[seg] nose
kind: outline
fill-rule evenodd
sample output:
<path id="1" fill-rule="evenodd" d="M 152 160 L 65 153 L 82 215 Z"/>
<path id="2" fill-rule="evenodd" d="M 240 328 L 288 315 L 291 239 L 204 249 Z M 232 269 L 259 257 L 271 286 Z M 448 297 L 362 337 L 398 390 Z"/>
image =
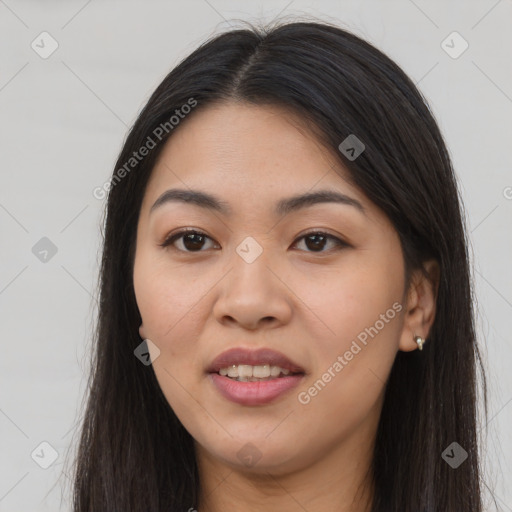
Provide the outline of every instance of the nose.
<path id="1" fill-rule="evenodd" d="M 219 284 L 220 290 L 218 298 L 213 306 L 213 313 L 217 321 L 225 325 L 237 325 L 249 330 L 256 330 L 265 326 L 276 327 L 288 323 L 292 314 L 292 293 L 279 273 L 278 269 L 274 269 L 264 252 L 250 264 L 235 252 L 232 261 L 231 270 Z"/>

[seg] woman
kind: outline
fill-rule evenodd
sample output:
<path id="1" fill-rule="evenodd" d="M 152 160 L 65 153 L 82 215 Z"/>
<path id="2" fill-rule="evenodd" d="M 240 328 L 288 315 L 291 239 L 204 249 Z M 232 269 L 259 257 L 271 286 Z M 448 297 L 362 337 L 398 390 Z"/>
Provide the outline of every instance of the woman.
<path id="1" fill-rule="evenodd" d="M 345 30 L 325 23 L 299 22 L 262 29 L 233 30 L 210 39 L 179 64 L 156 89 L 130 131 L 116 165 L 109 188 L 101 278 L 101 295 L 93 373 L 76 465 L 74 511 L 151 511 L 290 510 L 474 512 L 482 511 L 482 486 L 476 422 L 477 369 L 482 367 L 475 336 L 466 235 L 454 173 L 442 136 L 424 98 L 403 71 L 379 50 Z"/>

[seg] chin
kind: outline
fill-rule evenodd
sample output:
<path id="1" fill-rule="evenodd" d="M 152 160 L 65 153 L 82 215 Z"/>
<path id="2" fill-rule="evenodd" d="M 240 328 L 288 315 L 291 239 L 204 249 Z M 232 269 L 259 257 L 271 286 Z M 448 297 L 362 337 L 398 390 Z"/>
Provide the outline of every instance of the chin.
<path id="1" fill-rule="evenodd" d="M 288 437 L 286 441 L 278 439 L 272 440 L 263 436 L 259 437 L 247 435 L 245 439 L 235 438 L 228 438 L 223 444 L 215 443 L 212 444 L 212 449 L 207 449 L 211 457 L 221 461 L 233 470 L 246 472 L 254 474 L 265 474 L 270 473 L 274 475 L 278 475 L 285 474 L 292 471 L 297 468 L 298 462 L 304 458 L 300 454 L 293 449 L 297 447 L 297 442 L 292 442 Z"/>

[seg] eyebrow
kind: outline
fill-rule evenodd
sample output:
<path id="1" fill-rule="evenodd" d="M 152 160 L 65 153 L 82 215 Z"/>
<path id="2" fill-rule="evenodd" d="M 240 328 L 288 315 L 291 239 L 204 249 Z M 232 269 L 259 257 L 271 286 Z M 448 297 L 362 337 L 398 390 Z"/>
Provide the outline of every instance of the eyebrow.
<path id="1" fill-rule="evenodd" d="M 351 206 L 355 208 L 364 215 L 366 215 L 365 209 L 359 201 L 344 194 L 327 189 L 314 192 L 310 192 L 283 199 L 277 202 L 274 212 L 278 216 L 284 216 L 301 209 L 306 208 L 319 203 L 336 203 Z M 228 203 L 211 194 L 197 190 L 173 189 L 169 189 L 160 195 L 151 208 L 149 213 L 151 213 L 165 204 L 172 202 L 179 202 L 190 203 L 199 207 L 218 212 L 228 216 L 232 214 L 232 210 Z"/>

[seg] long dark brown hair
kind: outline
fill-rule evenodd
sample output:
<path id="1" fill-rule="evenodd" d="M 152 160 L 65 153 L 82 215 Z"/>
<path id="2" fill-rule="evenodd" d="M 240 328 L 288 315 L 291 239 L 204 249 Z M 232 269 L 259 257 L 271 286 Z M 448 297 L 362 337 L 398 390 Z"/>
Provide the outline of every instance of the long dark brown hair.
<path id="1" fill-rule="evenodd" d="M 168 120 L 184 105 L 197 102 L 188 116 L 215 102 L 242 101 L 257 105 L 274 105 L 288 108 L 306 121 L 320 142 L 336 152 L 354 184 L 389 217 L 399 235 L 408 277 L 413 269 L 422 269 L 425 261 L 434 257 L 441 266 L 435 320 L 423 351 L 398 352 L 386 387 L 371 471 L 375 491 L 371 512 L 482 512 L 482 467 L 477 430 L 478 378 L 480 370 L 484 412 L 487 416 L 486 378 L 475 335 L 473 284 L 468 254 L 468 240 L 462 201 L 446 145 L 427 102 L 414 84 L 394 62 L 371 44 L 335 25 L 314 20 L 234 29 L 211 37 L 171 71 L 153 93 L 130 130 L 114 169 L 106 207 L 103 250 L 99 280 L 99 306 L 88 390 L 73 474 L 73 512 L 181 512 L 197 505 L 200 486 L 193 441 L 165 399 L 151 365 L 145 367 L 133 354 L 141 340 L 137 331 L 142 320 L 135 299 L 132 276 L 138 216 L 148 180 L 166 139 L 188 122 L 185 115 L 173 129 Z M 356 160 L 347 159 L 337 148 L 348 135 L 354 134 L 367 146 Z M 455 470 L 441 454 L 455 441 L 468 453 L 468 458 Z M 135 165 L 126 166 L 134 152 L 147 145 L 149 136 L 158 144 Z M 167 123 L 168 130 L 159 136 L 155 138 L 155 130 Z"/>

